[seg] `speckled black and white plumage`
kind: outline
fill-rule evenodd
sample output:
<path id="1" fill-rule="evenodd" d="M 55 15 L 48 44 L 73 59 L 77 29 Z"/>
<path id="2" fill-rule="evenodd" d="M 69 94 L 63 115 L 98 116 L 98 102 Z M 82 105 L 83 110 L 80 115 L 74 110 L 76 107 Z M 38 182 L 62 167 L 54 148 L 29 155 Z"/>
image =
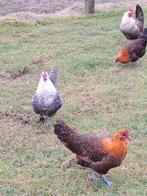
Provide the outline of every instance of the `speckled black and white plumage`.
<path id="1" fill-rule="evenodd" d="M 57 80 L 57 73 L 58 75 L 57 70 L 57 66 L 53 66 L 49 74 L 49 78 L 55 87 Z"/>
<path id="2" fill-rule="evenodd" d="M 62 106 L 62 103 L 60 97 L 58 93 L 55 95 L 54 96 L 40 95 L 36 93 L 35 93 L 33 97 L 32 106 L 33 104 L 33 110 L 38 114 L 39 114 L 50 117 Z"/>
<path id="3" fill-rule="evenodd" d="M 37 89 L 32 98 L 32 103 L 33 109 L 35 113 L 40 114 L 40 120 L 44 121 L 44 116 L 50 117 L 54 115 L 57 111 L 57 110 L 61 108 L 62 104 L 62 101 L 59 94 L 56 89 L 54 85 L 56 83 L 57 77 L 57 73 L 56 68 L 52 68 L 51 72 L 50 73 L 50 77 L 49 79 L 49 75 L 47 71 L 43 71 L 41 75 L 41 76 Z M 55 74 L 54 72 L 55 70 Z"/>

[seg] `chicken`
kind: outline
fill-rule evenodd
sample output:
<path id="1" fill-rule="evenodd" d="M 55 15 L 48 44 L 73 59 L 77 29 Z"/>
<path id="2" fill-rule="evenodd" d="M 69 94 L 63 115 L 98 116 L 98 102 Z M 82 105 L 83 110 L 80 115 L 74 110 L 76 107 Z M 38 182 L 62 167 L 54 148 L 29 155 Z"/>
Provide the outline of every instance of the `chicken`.
<path id="1" fill-rule="evenodd" d="M 122 18 L 120 26 L 120 30 L 124 35 L 126 38 L 130 40 L 137 39 L 142 31 L 143 31 L 144 21 L 144 14 L 142 8 L 138 5 L 136 5 L 135 20 L 133 17 L 134 12 L 133 9 L 128 9 L 128 11 L 124 13 L 123 17 Z"/>
<path id="2" fill-rule="evenodd" d="M 32 106 L 35 113 L 40 114 L 40 121 L 44 122 L 44 116 L 50 117 L 54 115 L 56 113 L 58 109 L 60 109 L 62 105 L 62 101 L 54 85 L 56 83 L 57 77 L 57 68 L 55 67 L 53 67 L 49 75 L 46 69 L 41 73 L 41 77 L 36 91 L 32 98 Z"/>
<path id="3" fill-rule="evenodd" d="M 83 135 L 78 133 L 65 124 L 63 121 L 57 121 L 57 122 L 54 126 L 54 132 L 57 136 L 60 141 L 64 143 L 66 147 L 74 153 L 76 154 L 77 161 L 81 166 L 90 168 L 97 173 L 101 175 L 103 175 L 107 173 L 110 169 L 118 166 L 121 164 L 127 153 L 128 145 L 129 141 L 129 134 L 127 130 L 119 130 L 114 132 L 111 137 L 102 138 L 95 135 Z M 108 186 L 111 184 L 107 177 L 103 176 L 103 178 Z"/>
<path id="4" fill-rule="evenodd" d="M 146 52 L 147 38 L 147 28 L 145 28 L 141 34 L 138 39 L 133 40 L 129 41 L 123 45 L 120 49 L 120 50 L 116 57 L 115 61 L 118 62 L 125 64 L 132 62 L 135 62 L 136 61 L 143 56 L 144 56 L 145 52 Z"/>

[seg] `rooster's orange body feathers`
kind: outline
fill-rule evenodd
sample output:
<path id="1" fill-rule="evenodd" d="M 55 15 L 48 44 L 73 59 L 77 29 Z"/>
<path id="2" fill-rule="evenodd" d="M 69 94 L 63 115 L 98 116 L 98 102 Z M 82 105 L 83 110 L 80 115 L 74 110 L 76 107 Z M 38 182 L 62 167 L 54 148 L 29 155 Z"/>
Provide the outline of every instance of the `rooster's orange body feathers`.
<path id="1" fill-rule="evenodd" d="M 120 62 L 124 64 L 128 63 L 129 61 L 130 63 L 130 59 L 128 49 L 124 47 L 122 47 L 119 52 L 116 58 L 116 62 Z"/>
<path id="2" fill-rule="evenodd" d="M 102 147 L 104 150 L 105 151 L 109 154 L 113 156 L 126 155 L 128 146 L 128 141 L 126 140 L 120 142 L 120 141 L 117 140 L 119 139 L 105 138 L 107 139 L 102 139 Z"/>

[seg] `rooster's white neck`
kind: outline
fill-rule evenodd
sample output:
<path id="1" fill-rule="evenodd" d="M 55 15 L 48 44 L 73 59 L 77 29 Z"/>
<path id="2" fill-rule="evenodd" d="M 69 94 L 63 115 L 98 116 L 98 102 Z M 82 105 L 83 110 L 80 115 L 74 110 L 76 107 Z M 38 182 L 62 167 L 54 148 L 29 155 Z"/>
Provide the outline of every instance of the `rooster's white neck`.
<path id="1" fill-rule="evenodd" d="M 45 81 L 41 78 L 38 85 L 36 92 L 42 94 L 42 93 L 45 94 L 43 93 L 51 94 L 55 94 L 57 91 L 53 84 L 50 80 L 51 79 L 48 79 Z"/>
<path id="2" fill-rule="evenodd" d="M 128 12 L 125 12 L 122 18 L 121 24 L 122 23 L 134 23 L 135 21 L 136 20 L 132 17 L 129 17 L 128 14 Z"/>

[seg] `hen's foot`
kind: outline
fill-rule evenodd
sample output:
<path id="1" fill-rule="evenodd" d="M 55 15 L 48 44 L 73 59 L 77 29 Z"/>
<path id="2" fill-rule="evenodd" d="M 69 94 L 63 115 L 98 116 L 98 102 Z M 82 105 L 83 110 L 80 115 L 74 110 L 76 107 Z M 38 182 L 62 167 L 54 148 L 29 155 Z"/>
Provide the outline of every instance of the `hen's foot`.
<path id="1" fill-rule="evenodd" d="M 90 178 L 94 183 L 98 183 L 100 180 L 96 172 L 94 171 L 92 171 L 92 173 L 90 177 Z"/>
<path id="2" fill-rule="evenodd" d="M 102 179 L 104 183 L 110 187 L 112 183 L 111 182 L 108 177 L 107 177 L 103 175 L 102 174 Z"/>
<path id="3" fill-rule="evenodd" d="M 64 169 L 68 168 L 72 162 L 76 160 L 76 156 L 74 155 L 70 155 L 72 156 L 69 156 L 67 160 L 66 160 L 61 164 L 61 168 Z"/>

